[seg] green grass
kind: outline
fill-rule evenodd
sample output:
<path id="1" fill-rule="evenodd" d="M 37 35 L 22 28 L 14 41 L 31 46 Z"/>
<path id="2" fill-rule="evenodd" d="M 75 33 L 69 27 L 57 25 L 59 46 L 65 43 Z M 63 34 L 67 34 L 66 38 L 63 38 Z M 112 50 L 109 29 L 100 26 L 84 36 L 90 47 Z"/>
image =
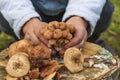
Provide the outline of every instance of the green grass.
<path id="1" fill-rule="evenodd" d="M 111 0 L 115 7 L 115 12 L 114 10 L 112 22 L 110 26 L 107 31 L 102 34 L 102 38 L 114 49 L 119 56 L 120 58 L 120 0 Z M 119 80 L 120 80 L 120 74 L 118 79 Z"/>
<path id="2" fill-rule="evenodd" d="M 104 32 L 101 37 L 112 47 L 113 47 L 113 48 L 120 57 L 120 0 L 111 0 L 113 3 L 115 7 L 115 10 L 113 16 L 112 22 L 110 26 L 107 31 Z M 9 42 L 12 38 L 12 37 L 7 35 L 3 33 L 1 33 L 0 36 L 0 50 L 1 50 L 5 48 L 6 48 Z M 120 76 L 119 79 L 117 80 L 120 80 Z"/>
<path id="3" fill-rule="evenodd" d="M 120 0 L 111 0 L 113 3 L 115 7 L 115 12 L 114 10 L 112 22 L 110 26 L 107 31 L 102 34 L 102 38 L 111 46 L 113 47 L 113 48 L 120 57 L 120 5 L 119 7 L 120 3 Z"/>
<path id="4" fill-rule="evenodd" d="M 7 35 L 8 34 L 6 34 L 2 32 L 1 34 L 0 32 L 0 51 L 7 47 L 10 41 L 11 39 L 12 41 L 12 37 Z"/>

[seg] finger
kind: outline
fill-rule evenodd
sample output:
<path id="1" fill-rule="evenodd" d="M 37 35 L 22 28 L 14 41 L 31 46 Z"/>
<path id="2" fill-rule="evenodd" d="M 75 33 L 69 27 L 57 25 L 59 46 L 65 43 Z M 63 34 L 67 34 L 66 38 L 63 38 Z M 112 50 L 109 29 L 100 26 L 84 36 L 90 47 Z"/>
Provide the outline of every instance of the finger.
<path id="1" fill-rule="evenodd" d="M 35 34 L 32 34 L 31 37 L 31 41 L 32 41 L 34 45 L 36 45 L 40 44 L 40 41 Z"/>
<path id="2" fill-rule="evenodd" d="M 64 53 L 66 50 L 67 49 L 70 47 L 72 47 L 79 44 L 82 40 L 80 35 L 76 35 L 75 33 L 75 36 L 69 43 L 64 46 L 64 48 L 62 48 L 62 50 L 60 52 L 61 55 L 64 55 Z"/>
<path id="3" fill-rule="evenodd" d="M 45 45 L 49 47 L 48 42 L 48 40 L 46 39 L 41 35 L 37 37 L 45 44 Z"/>
<path id="4" fill-rule="evenodd" d="M 51 48 L 51 53 L 52 55 L 56 55 L 57 53 L 57 51 L 55 49 Z"/>
<path id="5" fill-rule="evenodd" d="M 82 41 L 81 37 L 77 35 L 78 36 L 76 36 L 72 39 L 71 40 L 68 44 L 65 45 L 65 48 L 68 48 L 76 45 Z"/>
<path id="6" fill-rule="evenodd" d="M 28 40 L 29 42 L 30 40 L 29 35 L 25 34 L 24 39 Z"/>
<path id="7" fill-rule="evenodd" d="M 85 41 L 84 38 L 80 43 L 72 47 L 75 47 L 79 49 L 81 48 Z M 65 50 L 69 48 L 63 48 L 60 52 L 61 55 L 64 55 L 64 52 L 67 51 Z"/>
<path id="8" fill-rule="evenodd" d="M 82 47 L 85 41 L 84 39 L 77 45 L 73 47 L 75 47 L 79 49 Z"/>
<path id="9" fill-rule="evenodd" d="M 61 51 L 59 52 L 61 57 L 63 57 L 66 50 L 67 49 L 61 49 L 63 50 L 59 50 Z"/>
<path id="10" fill-rule="evenodd" d="M 77 48 L 80 49 L 81 48 L 85 41 L 84 39 L 80 42 L 82 43 L 80 43 L 75 46 L 72 46 Z M 67 49 L 69 48 L 65 48 L 63 49 L 59 52 L 61 57 L 63 57 L 66 50 Z"/>
<path id="11" fill-rule="evenodd" d="M 24 37 L 24 39 L 29 41 L 31 45 L 32 44 L 33 44 L 31 40 L 29 35 L 26 34 Z"/>
<path id="12" fill-rule="evenodd" d="M 25 35 L 24 39 L 29 41 L 29 43 L 33 45 L 33 44 L 29 36 L 30 35 Z"/>
<path id="13" fill-rule="evenodd" d="M 82 47 L 85 41 L 84 38 L 80 43 L 72 47 L 75 47 L 79 49 Z M 69 48 L 64 48 L 60 51 L 60 55 L 64 55 L 64 54 L 66 50 L 67 49 Z"/>
<path id="14" fill-rule="evenodd" d="M 87 39 L 87 35 L 86 33 L 83 39 L 78 45 L 74 46 L 75 47 L 79 49 L 82 48 Z"/>
<path id="15" fill-rule="evenodd" d="M 35 34 L 28 34 L 30 35 L 26 35 L 25 38 L 29 40 L 33 45 L 37 45 L 41 43 L 40 42 L 38 38 L 37 38 Z"/>

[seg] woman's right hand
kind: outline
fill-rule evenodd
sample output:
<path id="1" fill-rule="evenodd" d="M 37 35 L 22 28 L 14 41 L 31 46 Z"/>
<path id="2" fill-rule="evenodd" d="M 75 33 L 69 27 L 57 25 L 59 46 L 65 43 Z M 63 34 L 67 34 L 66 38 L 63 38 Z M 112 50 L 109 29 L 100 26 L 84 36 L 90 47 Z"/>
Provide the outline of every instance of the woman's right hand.
<path id="1" fill-rule="evenodd" d="M 42 26 L 46 26 L 46 28 L 48 24 L 39 20 L 38 18 L 33 18 L 31 19 L 24 25 L 22 30 L 25 35 L 25 37 L 24 38 L 28 40 L 34 45 L 42 44 L 41 43 L 41 42 L 45 44 L 47 47 L 48 42 L 40 33 L 40 29 Z"/>

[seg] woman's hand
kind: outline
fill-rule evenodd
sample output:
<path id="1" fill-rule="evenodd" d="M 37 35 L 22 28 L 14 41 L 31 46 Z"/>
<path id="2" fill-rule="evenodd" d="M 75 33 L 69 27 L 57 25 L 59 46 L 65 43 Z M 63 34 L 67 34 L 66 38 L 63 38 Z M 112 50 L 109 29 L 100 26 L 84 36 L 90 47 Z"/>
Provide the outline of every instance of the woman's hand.
<path id="1" fill-rule="evenodd" d="M 25 37 L 24 38 L 29 40 L 33 45 L 37 45 L 42 43 L 41 42 L 45 44 L 46 46 L 48 42 L 46 39 L 45 40 L 41 34 L 40 36 L 40 30 L 41 26 L 46 26 L 46 28 L 48 24 L 39 20 L 38 18 L 33 18 L 31 19 L 24 25 L 22 30 L 25 35 Z"/>
<path id="2" fill-rule="evenodd" d="M 68 19 L 66 23 L 73 24 L 74 25 L 76 30 L 75 31 L 74 36 L 69 43 L 64 46 L 64 47 L 60 52 L 60 54 L 63 54 L 66 49 L 70 47 L 75 47 L 80 49 L 87 39 L 87 32 L 86 27 L 87 29 L 88 24 L 85 20 L 80 17 L 76 16 L 73 17 L 69 18 L 71 19 Z"/>

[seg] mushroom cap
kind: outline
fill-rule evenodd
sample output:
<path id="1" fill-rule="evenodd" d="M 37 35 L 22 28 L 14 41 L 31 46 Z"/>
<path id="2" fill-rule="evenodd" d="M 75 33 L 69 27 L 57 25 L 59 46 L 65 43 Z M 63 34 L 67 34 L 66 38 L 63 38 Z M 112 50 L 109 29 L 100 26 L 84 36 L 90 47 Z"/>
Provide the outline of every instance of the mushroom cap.
<path id="1" fill-rule="evenodd" d="M 7 75 L 6 78 L 6 80 L 18 80 L 18 78 L 13 77 L 9 75 Z"/>
<path id="2" fill-rule="evenodd" d="M 44 78 L 43 80 L 52 80 L 55 76 L 56 72 L 53 72 L 53 73 Z"/>
<path id="3" fill-rule="evenodd" d="M 84 58 L 88 58 L 93 55 L 99 54 L 101 51 L 102 50 L 104 49 L 100 46 L 96 44 L 88 42 L 84 42 L 86 43 L 84 44 L 81 52 L 83 53 Z"/>
<path id="4" fill-rule="evenodd" d="M 74 47 L 70 48 L 69 48 L 65 51 L 64 58 L 64 63 L 68 70 L 73 73 L 81 71 L 83 68 L 84 57 L 83 56 L 79 49 L 78 49 Z"/>
<path id="5" fill-rule="evenodd" d="M 15 54 L 17 53 L 15 52 L 24 52 L 28 54 L 31 50 L 32 48 L 32 46 L 28 40 L 22 39 L 24 40 L 20 40 L 16 42 L 15 42 L 9 46 L 8 52 L 9 56 L 10 57 L 14 55 Z"/>
<path id="6" fill-rule="evenodd" d="M 30 69 L 30 63 L 28 59 L 28 57 L 23 54 L 16 54 L 12 56 L 9 60 L 6 67 L 6 70 L 8 74 L 14 77 L 21 77 L 27 74 Z"/>

